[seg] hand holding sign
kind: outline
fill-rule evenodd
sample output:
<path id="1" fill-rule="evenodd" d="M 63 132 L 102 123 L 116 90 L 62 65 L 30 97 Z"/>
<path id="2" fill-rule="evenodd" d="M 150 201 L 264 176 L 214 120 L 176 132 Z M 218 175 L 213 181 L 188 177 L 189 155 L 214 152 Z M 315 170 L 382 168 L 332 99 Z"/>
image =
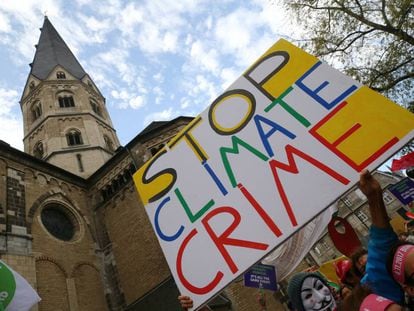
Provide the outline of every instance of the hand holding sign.
<path id="1" fill-rule="evenodd" d="M 196 308 L 217 293 L 251 266 L 284 242 L 287 238 L 321 212 L 358 181 L 358 174 L 365 168 L 374 169 L 414 137 L 414 116 L 377 93 L 349 78 L 284 40 L 280 40 L 189 125 L 134 174 L 134 181 L 181 294 L 190 294 Z"/>

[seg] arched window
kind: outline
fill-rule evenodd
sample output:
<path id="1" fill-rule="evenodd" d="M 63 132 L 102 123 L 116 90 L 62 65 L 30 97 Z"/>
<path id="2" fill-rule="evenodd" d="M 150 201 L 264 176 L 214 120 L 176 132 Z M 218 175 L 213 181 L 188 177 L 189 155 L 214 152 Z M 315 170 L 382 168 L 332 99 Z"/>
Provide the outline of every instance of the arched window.
<path id="1" fill-rule="evenodd" d="M 66 79 L 66 76 L 64 72 L 60 71 L 59 71 L 56 73 L 57 79 Z"/>
<path id="2" fill-rule="evenodd" d="M 59 107 L 63 108 L 74 107 L 75 107 L 75 105 L 74 101 L 73 96 L 68 94 L 66 94 L 58 96 Z"/>
<path id="3" fill-rule="evenodd" d="M 42 159 L 44 154 L 44 152 L 43 143 L 40 141 L 36 143 L 33 150 L 33 155 L 37 158 Z"/>
<path id="4" fill-rule="evenodd" d="M 114 151 L 114 147 L 112 142 L 110 138 L 108 136 L 104 135 L 104 139 L 105 143 L 107 149 L 111 151 Z"/>
<path id="5" fill-rule="evenodd" d="M 40 102 L 38 101 L 32 105 L 31 109 L 33 121 L 39 118 L 42 114 L 42 107 Z"/>
<path id="6" fill-rule="evenodd" d="M 35 88 L 35 84 L 34 81 L 31 81 L 29 85 L 30 90 L 33 90 Z"/>
<path id="7" fill-rule="evenodd" d="M 65 241 L 70 241 L 77 238 L 76 237 L 79 233 L 80 229 L 80 225 L 75 215 L 67 208 L 57 203 L 49 204 L 43 208 L 40 214 L 40 218 L 43 226 L 51 235 L 58 239 Z"/>
<path id="8" fill-rule="evenodd" d="M 68 146 L 82 145 L 83 143 L 80 131 L 73 129 L 66 134 L 67 142 Z"/>
<path id="9" fill-rule="evenodd" d="M 101 110 L 99 106 L 95 101 L 91 100 L 90 99 L 90 104 L 93 111 L 100 116 L 102 116 Z"/>

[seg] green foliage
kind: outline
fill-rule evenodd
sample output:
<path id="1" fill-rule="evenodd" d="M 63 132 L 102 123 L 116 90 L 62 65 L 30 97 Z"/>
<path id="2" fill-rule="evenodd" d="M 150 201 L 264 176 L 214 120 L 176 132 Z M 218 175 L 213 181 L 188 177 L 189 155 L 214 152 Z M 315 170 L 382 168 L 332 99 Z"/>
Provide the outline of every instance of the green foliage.
<path id="1" fill-rule="evenodd" d="M 304 32 L 301 39 L 297 42 L 302 48 L 326 61 L 362 83 L 380 92 L 413 111 L 414 95 L 414 19 L 413 15 L 414 7 L 414 0 L 284 0 L 285 7 L 296 16 L 297 22 L 303 26 Z"/>

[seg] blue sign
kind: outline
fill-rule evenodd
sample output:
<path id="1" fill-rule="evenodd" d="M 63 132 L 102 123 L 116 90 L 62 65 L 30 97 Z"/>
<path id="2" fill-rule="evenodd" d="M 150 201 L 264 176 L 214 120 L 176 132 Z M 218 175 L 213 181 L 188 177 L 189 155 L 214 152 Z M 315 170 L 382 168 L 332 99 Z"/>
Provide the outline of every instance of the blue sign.
<path id="1" fill-rule="evenodd" d="M 271 265 L 266 265 L 259 263 L 248 270 L 244 275 L 244 285 L 249 287 L 272 290 L 277 292 L 278 288 L 276 280 L 276 276 L 275 267 Z"/>
<path id="2" fill-rule="evenodd" d="M 414 201 L 414 181 L 409 178 L 406 178 L 395 184 L 388 187 L 388 189 L 402 204 L 407 205 L 413 201 Z"/>

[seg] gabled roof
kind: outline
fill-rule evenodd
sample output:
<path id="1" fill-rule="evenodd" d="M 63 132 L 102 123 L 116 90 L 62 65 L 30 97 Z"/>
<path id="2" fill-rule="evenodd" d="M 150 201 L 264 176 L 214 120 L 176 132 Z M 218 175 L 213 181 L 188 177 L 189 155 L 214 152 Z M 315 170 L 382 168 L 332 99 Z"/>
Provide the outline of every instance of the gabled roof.
<path id="1" fill-rule="evenodd" d="M 170 122 L 168 121 L 154 121 L 150 124 L 139 133 L 141 135 L 151 132 L 164 125 Z"/>
<path id="2" fill-rule="evenodd" d="M 58 65 L 62 66 L 64 68 L 71 74 L 80 80 L 86 73 L 69 48 L 45 15 L 44 23 L 41 29 L 41 33 L 32 65 L 31 74 L 42 80 L 46 79 L 52 70 Z"/>

